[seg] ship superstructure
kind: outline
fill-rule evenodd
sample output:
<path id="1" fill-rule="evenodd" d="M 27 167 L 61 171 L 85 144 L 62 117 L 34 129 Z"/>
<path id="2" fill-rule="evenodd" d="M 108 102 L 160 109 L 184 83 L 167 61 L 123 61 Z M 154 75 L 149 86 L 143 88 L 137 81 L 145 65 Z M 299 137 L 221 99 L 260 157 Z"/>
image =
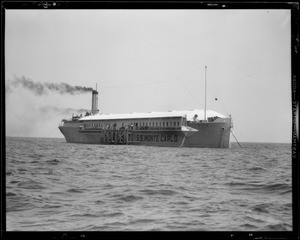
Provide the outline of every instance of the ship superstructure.
<path id="1" fill-rule="evenodd" d="M 205 112 L 204 110 L 197 110 L 158 112 L 119 114 L 101 114 L 97 113 L 97 104 L 94 100 L 98 98 L 98 92 L 94 90 L 92 94 L 92 109 L 90 115 L 88 112 L 85 117 L 75 116 L 68 120 L 64 119 L 59 127 L 60 130 L 65 137 L 67 142 L 76 143 L 105 144 L 126 144 L 156 146 L 189 147 L 204 147 L 229 148 L 229 142 L 231 123 L 231 118 L 227 118 L 220 114 L 210 110 L 206 111 L 207 120 L 203 119 Z"/>
<path id="2" fill-rule="evenodd" d="M 210 110 L 206 110 L 206 86 L 205 88 L 205 110 L 200 110 L 196 109 L 183 111 L 154 112 L 142 113 L 116 114 L 100 114 L 98 108 L 98 94 L 97 90 L 92 90 L 92 108 L 90 113 L 86 112 L 85 116 L 73 116 L 70 120 L 63 119 L 59 127 L 67 142 L 74 143 L 101 144 L 124 144 L 154 146 L 177 147 L 201 147 L 224 148 L 228 148 L 230 140 L 231 117 L 225 117 L 221 114 Z M 206 85 L 206 65 L 205 67 L 205 87 Z"/>

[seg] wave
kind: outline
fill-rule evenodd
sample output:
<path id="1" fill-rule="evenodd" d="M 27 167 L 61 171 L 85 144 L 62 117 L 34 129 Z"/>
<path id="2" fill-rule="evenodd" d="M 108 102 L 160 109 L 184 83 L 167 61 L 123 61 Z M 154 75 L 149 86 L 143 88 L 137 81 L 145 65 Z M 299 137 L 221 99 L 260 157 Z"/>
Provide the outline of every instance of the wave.
<path id="1" fill-rule="evenodd" d="M 99 200 L 98 200 L 94 202 L 96 203 L 94 204 L 104 204 L 106 202 Z"/>
<path id="2" fill-rule="evenodd" d="M 190 157 L 194 155 L 190 154 L 184 153 L 180 153 L 175 156 L 177 157 Z"/>
<path id="3" fill-rule="evenodd" d="M 172 190 L 162 189 L 156 190 L 149 189 L 145 190 L 143 190 L 139 191 L 147 195 L 167 195 L 169 196 L 177 194 L 177 192 Z"/>
<path id="4" fill-rule="evenodd" d="M 47 208 L 60 208 L 63 206 L 60 205 L 56 205 L 46 204 L 42 207 Z"/>
<path id="5" fill-rule="evenodd" d="M 225 185 L 233 187 L 237 187 L 238 190 L 251 191 L 266 193 L 272 193 L 276 192 L 278 194 L 287 194 L 292 192 L 292 188 L 291 184 L 281 183 L 275 183 L 258 184 L 243 182 L 228 182 L 230 183 L 225 183 Z"/>
<path id="6" fill-rule="evenodd" d="M 6 212 L 10 212 L 25 211 L 34 207 L 36 207 L 32 204 L 31 204 L 29 199 L 24 196 L 14 196 L 14 198 L 9 201 L 7 201 L 6 208 Z"/>
<path id="7" fill-rule="evenodd" d="M 15 184 L 20 182 L 21 181 L 13 180 L 9 183 L 11 184 Z"/>
<path id="8" fill-rule="evenodd" d="M 97 218 L 100 216 L 98 215 L 89 213 L 79 214 L 81 213 L 78 213 L 70 215 L 70 217 L 86 217 L 93 218 Z"/>
<path id="9" fill-rule="evenodd" d="M 72 193 L 82 193 L 85 191 L 81 189 L 70 188 L 72 189 L 68 189 L 67 192 Z"/>
<path id="10" fill-rule="evenodd" d="M 44 157 L 45 157 L 45 155 L 34 153 L 36 154 L 32 154 L 28 155 L 28 157 L 32 158 L 36 160 L 38 160 Z"/>
<path id="11" fill-rule="evenodd" d="M 29 170 L 22 168 L 18 168 L 17 170 L 20 172 L 27 172 Z"/>
<path id="12" fill-rule="evenodd" d="M 244 182 L 228 182 L 230 183 L 226 183 L 226 185 L 231 186 L 244 186 L 248 184 Z"/>
<path id="13" fill-rule="evenodd" d="M 238 227 L 246 230 L 251 230 L 249 229 L 253 230 L 257 230 L 257 226 L 247 223 L 243 224 L 242 224 Z"/>
<path id="14" fill-rule="evenodd" d="M 34 161 L 30 161 L 30 163 L 40 163 L 40 161 L 36 160 L 32 160 Z"/>
<path id="15" fill-rule="evenodd" d="M 269 209 L 270 205 L 271 204 L 258 204 L 254 206 L 250 209 L 253 211 L 261 213 L 269 213 L 268 207 Z"/>
<path id="16" fill-rule="evenodd" d="M 252 217 L 250 216 L 246 216 L 244 220 L 247 220 L 251 222 L 256 222 L 254 223 L 260 224 L 265 223 L 265 221 L 261 219 L 255 217 L 260 216 L 258 215 L 257 215 Z"/>
<path id="17" fill-rule="evenodd" d="M 143 200 L 144 198 L 140 196 L 130 195 L 126 196 L 124 196 L 119 198 L 119 200 L 121 200 L 125 202 L 132 202 L 140 200 Z"/>
<path id="18" fill-rule="evenodd" d="M 20 182 L 16 185 L 19 187 L 26 189 L 45 189 L 45 188 L 41 183 L 34 180 L 29 180 L 27 181 Z"/>
<path id="19" fill-rule="evenodd" d="M 57 159 L 56 158 L 49 160 L 48 160 L 45 162 L 51 165 L 56 165 L 61 162 Z"/>
<path id="20" fill-rule="evenodd" d="M 8 229 L 14 229 L 18 231 L 35 231 L 41 229 L 59 230 L 120 231 L 166 231 L 170 230 L 195 231 L 203 229 L 210 231 L 221 231 L 230 229 L 248 231 L 287 231 L 292 229 L 292 185 L 290 164 L 281 153 L 281 149 L 273 148 L 271 154 L 266 153 L 259 144 L 241 149 L 188 149 L 160 148 L 137 146 L 117 146 L 111 145 L 96 146 L 84 144 L 69 144 L 62 140 L 50 139 L 44 142 L 34 138 L 30 143 L 11 141 L 6 161 L 7 165 L 6 172 L 7 223 Z M 288 146 L 284 151 L 291 151 Z M 25 223 L 29 218 L 32 223 Z M 136 177 L 133 181 L 131 177 Z"/>
<path id="21" fill-rule="evenodd" d="M 282 183 L 276 183 L 278 184 L 274 184 L 266 185 L 264 188 L 269 191 L 278 191 L 283 194 L 286 193 L 292 192 L 292 186 L 290 184 Z"/>
<path id="22" fill-rule="evenodd" d="M 112 212 L 114 213 L 102 214 L 100 215 L 103 217 L 115 217 L 122 216 L 125 214 L 122 212 Z"/>
<path id="23" fill-rule="evenodd" d="M 273 231 L 291 231 L 292 229 L 292 225 L 284 223 L 279 223 L 277 224 L 272 224 L 267 226 L 268 230 Z"/>
<path id="24" fill-rule="evenodd" d="M 16 196 L 18 196 L 16 194 L 11 192 L 7 192 L 6 195 L 7 197 Z"/>
<path id="25" fill-rule="evenodd" d="M 142 224 L 155 222 L 157 220 L 151 219 L 135 219 L 137 220 L 133 220 L 128 223 L 130 224 Z"/>
<path id="26" fill-rule="evenodd" d="M 288 209 L 292 209 L 293 205 L 292 203 L 287 203 L 282 206 Z"/>
<path id="27" fill-rule="evenodd" d="M 173 204 L 180 205 L 188 205 L 190 203 L 183 201 L 178 201 L 180 202 L 176 202 Z"/>
<path id="28" fill-rule="evenodd" d="M 14 175 L 14 171 L 11 170 L 7 170 L 6 173 L 7 176 Z"/>
<path id="29" fill-rule="evenodd" d="M 247 170 L 251 171 L 255 171 L 253 172 L 262 171 L 267 171 L 265 168 L 256 166 L 254 167 L 252 167 Z"/>

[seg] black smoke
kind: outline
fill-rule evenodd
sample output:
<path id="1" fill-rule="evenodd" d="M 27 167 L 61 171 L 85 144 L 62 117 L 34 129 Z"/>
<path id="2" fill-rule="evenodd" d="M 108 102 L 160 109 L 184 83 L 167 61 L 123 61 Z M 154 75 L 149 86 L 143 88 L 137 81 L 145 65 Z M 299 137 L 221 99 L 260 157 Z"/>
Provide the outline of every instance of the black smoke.
<path id="1" fill-rule="evenodd" d="M 63 114 L 67 114 L 69 115 L 74 113 L 75 114 L 83 114 L 89 111 L 90 110 L 84 109 L 67 108 L 52 106 L 44 106 L 39 108 L 39 113 L 44 115 L 45 114 L 57 114 L 55 113 Z"/>
<path id="2" fill-rule="evenodd" d="M 72 86 L 66 83 L 48 83 L 50 82 L 43 83 L 39 82 L 35 82 L 23 76 L 21 77 L 14 77 L 14 79 L 13 80 L 8 82 L 6 86 L 7 93 L 9 93 L 14 90 L 14 87 L 16 87 L 20 86 L 27 89 L 31 91 L 36 95 L 39 96 L 46 95 L 51 91 L 56 92 L 62 94 L 70 94 L 72 95 L 85 93 L 94 91 L 91 87 L 77 86 Z"/>

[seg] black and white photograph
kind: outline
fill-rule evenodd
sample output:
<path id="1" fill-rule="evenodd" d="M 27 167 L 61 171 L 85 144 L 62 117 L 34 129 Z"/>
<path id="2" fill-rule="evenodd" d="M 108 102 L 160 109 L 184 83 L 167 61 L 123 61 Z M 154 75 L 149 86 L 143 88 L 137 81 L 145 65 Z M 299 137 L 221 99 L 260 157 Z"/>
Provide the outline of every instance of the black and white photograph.
<path id="1" fill-rule="evenodd" d="M 287 8 L 227 8 L 226 4 L 216 7 L 208 5 L 204 8 L 98 8 L 59 8 L 59 2 L 45 2 L 43 7 L 5 9 L 4 49 L 5 71 L 5 154 L 5 212 L 7 232 L 53 232 L 129 232 L 144 231 L 163 232 L 167 231 L 228 232 L 293 232 L 292 166 L 294 118 L 292 64 L 292 10 Z"/>

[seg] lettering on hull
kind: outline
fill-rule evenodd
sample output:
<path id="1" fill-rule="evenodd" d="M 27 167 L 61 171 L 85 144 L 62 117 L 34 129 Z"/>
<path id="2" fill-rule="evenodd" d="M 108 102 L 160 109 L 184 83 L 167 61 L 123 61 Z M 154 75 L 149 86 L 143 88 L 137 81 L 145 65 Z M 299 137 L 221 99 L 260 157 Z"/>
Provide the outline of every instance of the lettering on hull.
<path id="1" fill-rule="evenodd" d="M 159 134 L 155 135 L 136 135 L 136 141 L 144 141 L 161 142 L 177 142 L 178 140 L 178 139 L 177 135 L 171 134 Z"/>

